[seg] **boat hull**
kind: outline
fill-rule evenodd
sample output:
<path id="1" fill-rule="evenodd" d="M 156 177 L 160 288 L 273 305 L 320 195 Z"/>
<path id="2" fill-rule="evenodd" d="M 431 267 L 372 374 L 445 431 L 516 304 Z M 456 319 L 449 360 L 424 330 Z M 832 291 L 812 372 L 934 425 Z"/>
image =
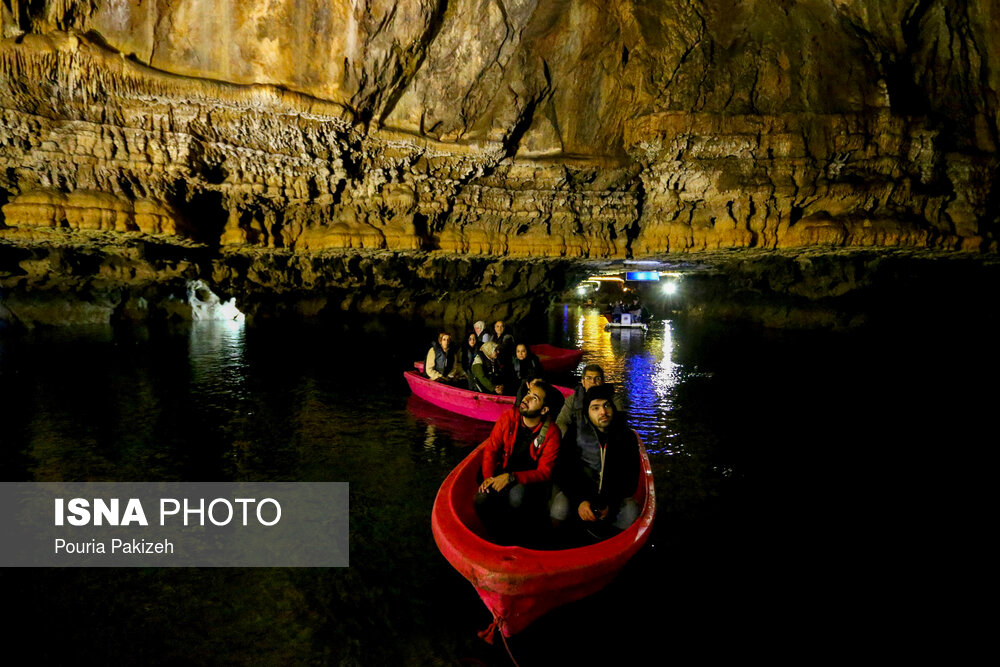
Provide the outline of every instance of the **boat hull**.
<path id="1" fill-rule="evenodd" d="M 406 371 L 404 376 L 413 394 L 439 407 L 464 416 L 485 421 L 496 421 L 502 413 L 512 408 L 516 397 L 481 393 L 433 381 L 415 371 Z M 572 389 L 556 386 L 565 397 L 573 393 Z"/>
<path id="2" fill-rule="evenodd" d="M 655 511 L 655 491 L 648 457 L 640 442 L 642 472 L 636 496 L 642 508 L 639 518 L 629 528 L 615 536 L 595 544 L 566 550 L 543 551 L 514 546 L 499 546 L 485 539 L 482 525 L 473 508 L 473 498 L 476 487 L 476 472 L 480 469 L 483 445 L 476 449 L 447 477 L 438 492 L 432 512 L 432 529 L 436 543 L 444 556 L 475 588 L 492 615 L 496 626 L 506 638 L 515 634 L 552 609 L 592 594 L 607 585 L 648 539 Z"/>
<path id="3" fill-rule="evenodd" d="M 583 355 L 583 350 L 561 348 L 546 344 L 529 345 L 529 349 L 538 357 L 544 371 L 551 373 L 562 373 L 574 371 L 576 367 Z"/>
<path id="4" fill-rule="evenodd" d="M 635 323 L 626 325 L 618 323 L 610 323 L 605 326 L 605 331 L 609 331 L 617 329 L 627 330 L 631 330 L 635 329 L 644 331 L 648 330 L 648 325 L 644 323 Z"/>

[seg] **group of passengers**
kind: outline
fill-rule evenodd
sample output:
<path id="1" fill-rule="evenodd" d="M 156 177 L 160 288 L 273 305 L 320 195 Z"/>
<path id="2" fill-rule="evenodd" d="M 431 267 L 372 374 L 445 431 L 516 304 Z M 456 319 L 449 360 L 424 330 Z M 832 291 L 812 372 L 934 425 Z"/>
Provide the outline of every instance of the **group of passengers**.
<path id="1" fill-rule="evenodd" d="M 541 362 L 525 342 L 515 342 L 503 320 L 497 320 L 488 331 L 485 322 L 477 321 L 460 346 L 455 343 L 450 333 L 441 332 L 428 351 L 424 366 L 424 372 L 430 379 L 484 393 L 514 395 L 528 381 L 542 376 Z"/>
<path id="2" fill-rule="evenodd" d="M 639 516 L 640 508 L 634 497 L 638 485 L 640 460 L 637 435 L 626 424 L 625 415 L 615 403 L 613 386 L 604 382 L 604 373 L 599 365 L 587 365 L 571 397 L 566 400 L 558 389 L 540 378 L 527 381 L 513 408 L 500 417 L 490 433 L 482 460 L 482 480 L 475 497 L 475 506 L 492 540 L 504 544 L 516 543 L 528 546 L 560 548 L 610 536 L 628 527 Z"/>
<path id="3" fill-rule="evenodd" d="M 612 304 L 611 313 L 608 319 L 612 322 L 617 323 L 621 323 L 623 314 L 629 314 L 631 323 L 637 323 L 645 321 L 649 318 L 649 313 L 641 304 L 637 298 L 627 302 L 619 300 Z"/>

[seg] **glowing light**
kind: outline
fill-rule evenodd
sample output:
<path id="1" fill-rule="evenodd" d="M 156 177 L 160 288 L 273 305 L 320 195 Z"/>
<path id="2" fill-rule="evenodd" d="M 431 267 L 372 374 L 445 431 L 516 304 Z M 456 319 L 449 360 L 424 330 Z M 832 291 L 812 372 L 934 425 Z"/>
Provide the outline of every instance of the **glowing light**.
<path id="1" fill-rule="evenodd" d="M 676 282 L 672 281 L 664 284 L 662 289 L 665 294 L 672 295 L 676 293 L 678 288 Z"/>

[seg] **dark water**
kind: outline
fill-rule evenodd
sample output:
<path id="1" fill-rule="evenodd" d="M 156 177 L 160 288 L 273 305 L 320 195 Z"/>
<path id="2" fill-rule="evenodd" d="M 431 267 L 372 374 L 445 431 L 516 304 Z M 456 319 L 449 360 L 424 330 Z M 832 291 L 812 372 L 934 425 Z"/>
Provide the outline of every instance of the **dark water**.
<path id="1" fill-rule="evenodd" d="M 400 374 L 425 351 L 432 332 L 370 323 L 250 326 L 210 323 L 148 329 L 76 328 L 28 334 L 0 333 L 0 467 L 3 481 L 348 481 L 351 495 L 349 569 L 215 569 L 3 570 L 4 606 L 17 617 L 8 627 L 7 646 L 40 663 L 446 665 L 511 664 L 504 646 L 485 646 L 474 634 L 491 620 L 471 586 L 450 567 L 433 544 L 428 517 L 442 478 L 488 433 L 489 425 L 450 415 L 411 397 Z M 646 333 L 604 333 L 598 313 L 569 306 L 556 308 L 536 335 L 558 345 L 581 348 L 620 387 L 653 461 L 659 509 L 652 540 L 609 588 L 584 601 L 556 610 L 508 643 L 519 664 L 631 662 L 652 656 L 685 664 L 752 658 L 806 664 L 865 645 L 868 657 L 899 657 L 936 629 L 930 595 L 949 597 L 948 586 L 928 574 L 930 550 L 958 540 L 943 492 L 953 495 L 982 444 L 994 395 L 974 389 L 984 372 L 995 378 L 995 358 L 980 353 L 990 335 L 964 324 L 941 322 L 854 333 L 774 332 L 709 322 L 659 321 Z"/>

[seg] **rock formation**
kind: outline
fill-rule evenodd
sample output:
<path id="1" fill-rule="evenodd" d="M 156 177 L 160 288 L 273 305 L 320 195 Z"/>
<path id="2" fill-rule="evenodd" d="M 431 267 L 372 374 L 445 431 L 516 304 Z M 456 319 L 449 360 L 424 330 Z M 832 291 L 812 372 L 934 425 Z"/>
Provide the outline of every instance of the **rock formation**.
<path id="1" fill-rule="evenodd" d="M 207 248 L 216 253 L 291 253 L 307 263 L 318 253 L 413 252 L 417 263 L 458 254 L 516 258 L 623 258 L 732 249 L 891 247 L 996 252 L 1000 197 L 996 183 L 1000 137 L 1000 49 L 990 35 L 1000 34 L 1000 11 L 988 0 L 660 0 L 656 2 L 567 0 L 199 0 L 144 2 L 136 0 L 0 0 L 0 244 L 66 243 L 66 234 L 111 234 Z M 0 287 L 21 284 L 0 275 Z"/>

